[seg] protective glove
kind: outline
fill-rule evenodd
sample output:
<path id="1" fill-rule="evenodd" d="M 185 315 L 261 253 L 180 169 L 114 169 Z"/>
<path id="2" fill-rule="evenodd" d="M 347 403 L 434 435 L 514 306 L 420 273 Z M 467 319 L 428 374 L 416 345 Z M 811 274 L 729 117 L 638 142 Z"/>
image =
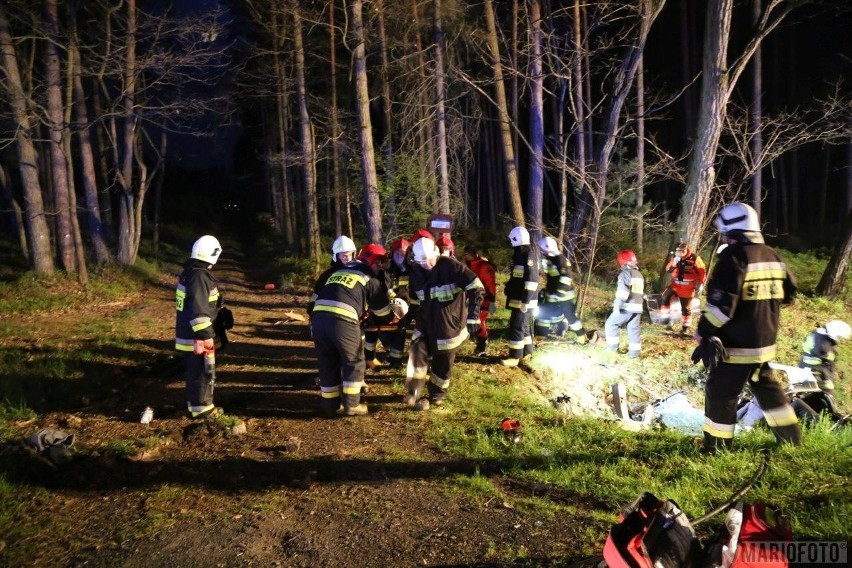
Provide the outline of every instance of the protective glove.
<path id="1" fill-rule="evenodd" d="M 213 338 L 208 338 L 206 339 L 196 339 L 194 342 L 194 353 L 197 355 L 203 354 L 204 352 L 215 351 L 215 343 Z"/>
<path id="2" fill-rule="evenodd" d="M 727 351 L 719 338 L 714 336 L 702 340 L 692 353 L 691 358 L 694 365 L 700 360 L 710 373 L 721 363 L 727 358 Z"/>
<path id="3" fill-rule="evenodd" d="M 474 319 L 468 318 L 466 324 L 467 330 L 470 336 L 473 337 L 480 331 L 480 322 L 478 319 Z"/>
<path id="4" fill-rule="evenodd" d="M 675 256 L 673 259 L 673 263 L 676 265 L 681 262 L 681 257 L 679 256 Z"/>
<path id="5" fill-rule="evenodd" d="M 520 312 L 524 314 L 527 313 L 528 309 L 528 308 L 527 304 L 520 304 L 522 305 L 518 308 Z"/>
<path id="6" fill-rule="evenodd" d="M 394 314 L 397 319 L 401 319 L 406 316 L 409 310 L 408 304 L 402 298 L 396 297 L 390 301 L 390 307 Z"/>

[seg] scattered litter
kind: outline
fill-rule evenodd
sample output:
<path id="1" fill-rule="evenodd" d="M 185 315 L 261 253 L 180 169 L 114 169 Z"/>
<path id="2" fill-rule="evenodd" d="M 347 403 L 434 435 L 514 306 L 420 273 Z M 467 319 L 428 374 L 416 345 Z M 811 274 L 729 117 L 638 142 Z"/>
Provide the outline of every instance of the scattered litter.
<path id="1" fill-rule="evenodd" d="M 301 314 L 294 312 L 289 311 L 283 313 L 284 319 L 276 321 L 273 325 L 277 326 L 292 322 L 308 322 L 307 317 Z"/>
<path id="2" fill-rule="evenodd" d="M 508 441 L 509 439 L 514 444 L 520 443 L 524 427 L 522 423 L 519 420 L 506 417 L 500 422 L 500 429 Z"/>
<path id="3" fill-rule="evenodd" d="M 690 403 L 683 391 L 678 391 L 662 400 L 654 403 L 653 407 L 661 422 L 666 426 L 688 434 L 699 435 L 702 433 L 705 419 L 703 410 L 695 407 Z"/>
<path id="4" fill-rule="evenodd" d="M 276 289 L 276 285 L 273 283 L 268 283 L 264 285 L 264 290 L 270 291 Z"/>
<path id="5" fill-rule="evenodd" d="M 142 424 L 149 424 L 153 421 L 154 413 L 153 408 L 149 407 L 146 407 L 141 415 L 140 422 Z"/>

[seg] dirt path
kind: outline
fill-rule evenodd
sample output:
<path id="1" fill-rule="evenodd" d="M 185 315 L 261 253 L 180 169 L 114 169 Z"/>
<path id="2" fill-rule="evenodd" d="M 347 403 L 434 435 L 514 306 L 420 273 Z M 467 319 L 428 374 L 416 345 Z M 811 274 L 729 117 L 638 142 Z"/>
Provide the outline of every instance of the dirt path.
<path id="1" fill-rule="evenodd" d="M 423 439 L 429 417 L 402 407 L 401 374 L 387 371 L 371 375 L 368 417 L 325 419 L 319 415 L 314 353 L 304 316 L 305 289 L 265 291 L 262 282 L 248 280 L 244 268 L 231 255 L 214 270 L 236 321 L 228 351 L 219 356 L 215 402 L 246 423 L 247 435 L 228 436 L 184 417 L 179 361 L 170 357 L 173 293 L 170 282 L 147 290 L 145 296 L 116 311 L 132 310 L 133 319 L 155 321 L 155 334 L 142 340 L 151 362 L 120 378 L 121 386 L 85 396 L 78 410 L 57 409 L 43 423 L 76 431 L 80 456 L 72 463 L 56 469 L 35 461 L 24 467 L 5 467 L 7 475 L 33 484 L 33 522 L 46 515 L 54 532 L 47 543 L 38 531 L 5 544 L 32 551 L 33 565 L 164 566 L 417 566 L 476 565 L 521 556 L 549 565 L 578 554 L 572 544 L 582 529 L 581 518 L 567 519 L 560 513 L 548 518 L 518 510 L 504 500 L 472 497 L 447 483 L 448 476 L 478 474 L 493 477 L 505 495 L 521 497 L 541 493 L 541 489 L 502 478 L 496 465 L 442 456 Z M 155 408 L 155 419 L 149 427 L 138 423 L 139 411 L 147 404 Z M 103 448 L 135 443 L 129 460 Z"/>

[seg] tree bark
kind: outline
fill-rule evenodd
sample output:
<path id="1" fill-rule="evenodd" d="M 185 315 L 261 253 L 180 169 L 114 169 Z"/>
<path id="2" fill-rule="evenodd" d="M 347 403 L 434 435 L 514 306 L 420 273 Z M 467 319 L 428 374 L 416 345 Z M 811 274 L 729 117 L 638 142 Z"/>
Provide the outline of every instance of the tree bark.
<path id="1" fill-rule="evenodd" d="M 32 129 L 27 108 L 27 97 L 24 91 L 18 65 L 17 55 L 8 20 L 4 7 L 0 4 L 0 57 L 2 57 L 2 69 L 5 79 L 0 84 L 4 87 L 14 116 L 16 148 L 24 201 L 25 225 L 28 237 L 30 263 L 35 273 L 45 275 L 54 273 L 55 269 L 51 253 L 49 228 L 46 221 L 41 188 L 38 175 L 37 157 L 32 138 Z"/>
<path id="2" fill-rule="evenodd" d="M 331 110 L 332 132 L 332 175 L 333 211 L 335 231 L 335 235 L 343 235 L 343 197 L 342 192 L 343 180 L 341 174 L 340 140 L 341 134 L 337 95 L 336 33 L 335 14 L 335 8 L 336 0 L 331 0 L 329 10 L 329 55 L 331 79 Z"/>
<path id="3" fill-rule="evenodd" d="M 755 164 L 760 162 L 763 151 L 762 126 L 762 46 L 758 46 L 754 53 L 751 64 L 752 75 L 751 92 L 750 127 L 752 134 L 750 152 Z M 762 218 L 762 211 L 761 207 L 763 198 L 762 183 L 762 168 L 757 166 L 751 180 L 751 203 L 758 215 L 758 218 Z M 752 23 L 756 34 L 761 16 L 761 6 L 762 0 L 752 0 Z"/>
<path id="4" fill-rule="evenodd" d="M 491 54 L 491 62 L 495 85 L 495 92 L 499 122 L 503 168 L 507 184 L 506 191 L 508 198 L 512 220 L 515 225 L 524 226 L 525 222 L 520 193 L 517 167 L 511 127 L 511 119 L 509 115 L 502 68 L 496 24 L 493 7 L 492 0 L 485 0 L 484 4 L 488 36 L 488 42 Z"/>
<path id="5" fill-rule="evenodd" d="M 636 130 L 637 140 L 636 159 L 637 163 L 636 184 L 636 234 L 637 252 L 642 253 L 644 249 L 644 197 L 645 175 L 645 125 L 644 116 L 645 112 L 644 89 L 644 57 L 640 55 L 636 76 L 636 99 L 637 103 Z"/>
<path id="6" fill-rule="evenodd" d="M 360 146 L 361 150 L 362 182 L 364 194 L 364 212 L 368 241 L 375 243 L 381 243 L 383 239 L 380 202 L 378 192 L 378 181 L 376 169 L 371 120 L 369 109 L 369 98 L 365 43 L 361 0 L 350 0 L 351 24 L 351 43 L 353 47 L 353 73 L 355 84 Z"/>
<path id="7" fill-rule="evenodd" d="M 45 40 L 45 81 L 47 100 L 47 126 L 49 138 L 48 145 L 50 157 L 50 168 L 55 210 L 56 231 L 55 240 L 61 265 L 69 273 L 75 273 L 77 269 L 73 229 L 71 217 L 67 158 L 63 150 L 63 140 L 70 135 L 64 121 L 64 110 L 62 98 L 62 76 L 61 65 L 57 45 L 60 43 L 57 0 L 45 0 L 44 24 L 47 36 Z"/>
<path id="8" fill-rule="evenodd" d="M 438 212 L 444 214 L 450 214 L 450 203 L 447 144 L 445 105 L 445 75 L 443 55 L 444 45 L 441 12 L 441 0 L 434 0 L 434 34 L 435 56 L 436 100 L 436 125 L 438 144 Z"/>
<path id="9" fill-rule="evenodd" d="M 539 0 L 530 0 L 529 4 L 530 62 L 529 74 L 530 78 L 530 154 L 528 200 L 528 215 L 531 241 L 537 243 L 541 236 L 542 226 L 544 167 L 543 79 L 542 74 L 542 35 L 541 6 Z"/>
<path id="10" fill-rule="evenodd" d="M 847 216 L 844 239 L 839 243 L 833 253 L 816 289 L 816 293 L 823 296 L 832 297 L 836 297 L 840 295 L 845 286 L 850 258 L 852 258 L 852 215 Z"/>
<path id="11" fill-rule="evenodd" d="M 122 128 L 119 144 L 117 180 L 119 189 L 119 198 L 118 261 L 125 265 L 131 265 L 136 261 L 133 249 L 133 236 L 137 229 L 133 225 L 135 218 L 134 212 L 136 203 L 133 186 L 134 138 L 136 126 L 136 117 L 134 111 L 134 105 L 137 79 L 136 48 L 137 19 L 136 0 L 126 0 L 126 16 L 127 34 L 125 40 L 125 52 L 124 59 L 121 112 Z"/>
<path id="12" fill-rule="evenodd" d="M 309 258 L 314 262 L 315 270 L 319 272 L 321 251 L 317 205 L 315 163 L 315 152 L 311 121 L 308 109 L 305 73 L 305 53 L 303 41 L 302 25 L 300 8 L 297 1 L 292 1 L 291 6 L 293 14 L 294 37 L 296 60 L 297 95 L 299 110 L 301 149 L 301 162 L 303 174 L 303 188 L 305 215 L 305 228 L 307 240 L 307 250 Z"/>
<path id="13" fill-rule="evenodd" d="M 112 255 L 107 244 L 98 196 L 97 176 L 85 92 L 81 75 L 81 64 L 77 34 L 76 19 L 73 13 L 70 21 L 72 30 L 69 57 L 74 70 L 73 77 L 73 105 L 75 113 L 75 129 L 77 134 L 81 169 L 80 176 L 83 186 L 86 210 L 86 227 L 95 255 L 96 264 L 101 265 L 112 262 Z"/>
<path id="14" fill-rule="evenodd" d="M 376 0 L 376 9 L 378 16 L 378 23 L 381 59 L 381 89 L 384 129 L 384 138 L 382 142 L 382 152 L 386 187 L 387 203 L 387 210 L 386 217 L 389 223 L 388 230 L 389 235 L 396 235 L 398 231 L 397 224 L 396 199 L 394 181 L 394 135 L 392 113 L 391 84 L 389 74 L 388 44 L 385 27 L 385 13 L 384 0 Z"/>

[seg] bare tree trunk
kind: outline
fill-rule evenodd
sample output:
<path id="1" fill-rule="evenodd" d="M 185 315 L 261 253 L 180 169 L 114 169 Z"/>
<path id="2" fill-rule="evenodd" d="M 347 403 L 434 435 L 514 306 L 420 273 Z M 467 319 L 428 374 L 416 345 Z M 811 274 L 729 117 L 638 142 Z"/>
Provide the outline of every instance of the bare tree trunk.
<path id="1" fill-rule="evenodd" d="M 160 133 L 159 155 L 163 158 L 156 174 L 156 179 L 154 187 L 154 207 L 153 230 L 153 244 L 155 257 L 159 258 L 160 231 L 162 204 L 163 189 L 166 172 L 166 164 L 165 157 L 168 150 L 168 133 L 164 128 Z"/>
<path id="2" fill-rule="evenodd" d="M 332 132 L 332 163 L 333 199 L 335 235 L 343 235 L 343 206 L 341 166 L 340 145 L 341 130 L 339 122 L 339 116 L 337 96 L 336 34 L 335 15 L 335 8 L 336 0 L 331 0 L 329 10 L 329 26 L 330 44 L 329 51 L 331 82 L 331 110 Z M 350 230 L 347 234 L 351 235 L 351 225 Z M 348 198 L 346 204 L 348 208 Z"/>
<path id="3" fill-rule="evenodd" d="M 112 256 L 106 241 L 98 196 L 97 177 L 85 93 L 81 76 L 81 65 L 77 34 L 75 14 L 71 13 L 70 21 L 72 31 L 71 36 L 72 40 L 69 55 L 69 59 L 74 70 L 73 77 L 73 103 L 82 170 L 79 174 L 83 184 L 86 209 L 86 225 L 88 234 L 94 250 L 96 263 L 100 265 L 112 262 Z"/>
<path id="4" fill-rule="evenodd" d="M 308 257 L 314 261 L 315 270 L 319 271 L 321 250 L 317 206 L 315 166 L 315 153 L 311 121 L 307 104 L 307 92 L 305 76 L 305 55 L 303 42 L 301 16 L 300 9 L 297 2 L 293 0 L 291 4 L 293 15 L 294 37 L 296 62 L 297 95 L 299 110 L 301 141 L 301 161 L 303 173 L 303 189 L 305 213 L 305 228 L 307 239 Z"/>
<path id="5" fill-rule="evenodd" d="M 512 20 L 510 59 L 512 67 L 511 72 L 511 120 L 517 124 L 519 117 L 519 77 L 521 74 L 519 68 L 519 25 L 521 14 L 518 0 L 512 0 Z M 512 141 L 514 149 L 518 148 L 518 129 L 512 129 Z M 519 167 L 517 152 L 513 151 L 513 167 L 517 173 Z M 516 225 L 523 225 L 523 212 L 521 211 L 515 220 Z M 499 47 L 495 52 L 492 47 L 494 54 L 498 56 L 499 62 Z M 520 197 L 518 197 L 518 203 L 520 206 Z M 491 3 L 489 0 L 489 8 Z"/>
<path id="6" fill-rule="evenodd" d="M 121 132 L 117 174 L 119 191 L 118 261 L 125 265 L 132 265 L 135 260 L 133 246 L 135 199 L 133 187 L 133 165 L 134 137 L 136 126 L 136 118 L 134 114 L 134 103 L 136 87 L 136 43 L 137 23 L 136 0 L 126 0 L 126 14 L 127 35 L 125 39 L 125 48 L 122 93 L 121 117 L 123 122 L 123 128 Z"/>
<path id="7" fill-rule="evenodd" d="M 839 243 L 837 247 L 834 251 L 816 289 L 817 294 L 829 297 L 838 297 L 844 289 L 847 277 L 849 262 L 852 257 L 852 215 L 848 215 L 846 220 L 845 235 L 843 241 Z"/>
<path id="8" fill-rule="evenodd" d="M 644 197 L 645 175 L 645 127 L 644 116 L 645 112 L 644 91 L 644 57 L 640 55 L 636 76 L 637 113 L 636 122 L 637 145 L 636 156 L 637 161 L 636 190 L 636 234 L 637 252 L 644 252 Z"/>
<path id="9" fill-rule="evenodd" d="M 50 167 L 52 185 L 54 194 L 55 217 L 57 233 L 55 237 L 60 263 L 67 273 L 77 272 L 73 230 L 71 218 L 68 171 L 68 166 L 63 147 L 63 138 L 69 135 L 63 119 L 62 82 L 61 64 L 57 46 L 60 40 L 59 33 L 57 0 L 45 0 L 44 22 L 47 35 L 45 42 L 45 75 L 47 102 L 47 126 L 49 139 Z"/>
<path id="10" fill-rule="evenodd" d="M 24 199 L 25 225 L 28 236 L 31 266 L 36 274 L 53 274 L 55 269 L 51 254 L 49 229 L 46 221 L 41 188 L 38 176 L 36 151 L 32 139 L 32 130 L 27 109 L 27 97 L 24 91 L 19 70 L 15 47 L 4 6 L 0 5 L 0 57 L 2 57 L 2 69 L 5 79 L 0 84 L 4 88 L 14 117 L 16 148 Z"/>
<path id="11" fill-rule="evenodd" d="M 441 0 L 434 0 L 434 32 L 435 54 L 436 102 L 436 122 L 438 145 L 438 213 L 450 214 L 450 205 L 446 126 L 445 105 L 445 74 L 443 56 L 443 29 L 441 15 Z"/>
<path id="12" fill-rule="evenodd" d="M 280 195 L 281 211 L 280 225 L 285 243 L 288 247 L 292 247 L 296 241 L 293 211 L 295 207 L 290 192 L 289 167 L 288 161 L 289 157 L 287 140 L 289 108 L 289 94 L 284 66 L 281 60 L 281 46 L 284 40 L 284 25 L 280 22 L 277 10 L 273 9 L 271 15 L 274 46 L 274 55 L 273 59 L 276 81 L 275 113 L 277 125 L 277 147 L 275 165 L 272 169 L 277 178 L 275 184 Z"/>
<path id="13" fill-rule="evenodd" d="M 488 35 L 488 41 L 492 58 L 491 64 L 495 83 L 495 91 L 499 121 L 503 159 L 503 167 L 507 183 L 506 190 L 510 206 L 510 212 L 514 224 L 524 226 L 525 222 L 520 193 L 517 168 L 511 128 L 511 120 L 508 111 L 498 39 L 496 24 L 493 8 L 492 0 L 485 0 L 484 4 Z"/>
<path id="14" fill-rule="evenodd" d="M 378 192 L 378 184 L 372 135 L 372 127 L 369 109 L 369 98 L 365 43 L 362 13 L 362 0 L 350 0 L 351 22 L 351 44 L 353 48 L 353 57 L 352 61 L 356 92 L 362 167 L 362 180 L 364 195 L 364 211 L 368 242 L 381 243 L 383 238 L 381 220 L 381 210 Z"/>
<path id="15" fill-rule="evenodd" d="M 385 135 L 382 144 L 382 151 L 386 184 L 387 206 L 386 217 L 389 221 L 388 231 L 390 235 L 396 235 L 398 231 L 397 226 L 396 200 L 394 182 L 394 137 L 392 115 L 392 104 L 390 86 L 388 48 L 385 26 L 385 15 L 384 0 L 376 0 L 376 10 L 378 14 L 378 23 L 380 44 L 381 62 L 382 103 Z"/>
<path id="16" fill-rule="evenodd" d="M 423 47 L 420 30 L 418 0 L 411 0 L 412 15 L 415 32 L 414 43 L 418 62 L 417 66 L 420 82 L 420 88 L 421 98 L 418 111 L 419 117 L 419 123 L 421 155 L 425 152 L 425 156 L 421 161 L 422 174 L 427 181 L 433 177 L 435 158 L 434 140 L 431 134 L 429 115 L 431 106 L 427 96 L 427 87 L 428 81 L 426 69 L 425 51 Z M 434 186 L 423 189 L 433 190 Z"/>
<path id="17" fill-rule="evenodd" d="M 73 84 L 73 77 L 76 72 L 75 59 L 72 54 L 73 48 L 69 46 L 66 76 L 65 100 L 63 113 L 64 135 L 62 139 L 62 153 L 68 157 L 66 164 L 67 168 L 66 175 L 68 182 L 69 210 L 73 237 L 75 261 L 77 268 L 77 279 L 79 284 L 84 287 L 88 285 L 89 280 L 86 261 L 85 248 L 80 228 L 78 212 L 73 158 L 72 160 L 72 142 L 71 131 L 68 127 L 72 122 L 72 112 L 74 103 Z M 75 7 L 71 6 L 69 11 L 73 12 Z M 73 13 L 69 18 L 73 19 Z"/>
<path id="18" fill-rule="evenodd" d="M 762 46 L 758 46 L 754 53 L 751 68 L 752 72 L 750 122 L 750 129 L 753 134 L 751 141 L 750 148 L 752 159 L 756 161 L 760 160 L 763 152 L 762 123 Z M 762 168 L 757 167 L 751 181 L 751 203 L 760 218 L 763 195 L 762 188 Z M 761 6 L 762 0 L 752 0 L 752 23 L 756 34 L 761 16 Z"/>
<path id="19" fill-rule="evenodd" d="M 781 0 L 770 0 L 761 17 L 756 35 L 750 39 L 740 56 L 729 67 L 727 57 L 733 0 L 711 0 L 707 3 L 701 94 L 696 139 L 690 162 L 686 190 L 678 224 L 684 239 L 691 248 L 697 249 L 707 219 L 710 200 L 715 181 L 714 164 L 722 127 L 726 114 L 726 106 L 732 91 L 750 59 L 765 37 L 777 27 L 795 5 L 781 2 Z"/>
<path id="20" fill-rule="evenodd" d="M 586 180 L 586 128 L 583 71 L 583 47 L 581 9 L 580 0 L 574 0 L 573 11 L 573 82 L 574 114 L 576 126 L 575 143 L 575 156 L 577 175 L 575 182 L 577 190 L 577 197 L 573 219 L 569 233 L 564 235 L 562 242 L 566 245 L 570 257 L 574 257 L 576 252 L 577 238 L 572 238 L 579 234 L 585 221 L 585 216 L 590 205 L 591 193 Z"/>
<path id="21" fill-rule="evenodd" d="M 528 17 L 531 48 L 529 75 L 531 84 L 530 103 L 530 155 L 528 201 L 528 215 L 530 227 L 531 238 L 535 243 L 540 239 L 542 227 L 543 191 L 544 173 L 543 168 L 544 148 L 542 52 L 541 6 L 539 0 L 530 0 Z"/>

